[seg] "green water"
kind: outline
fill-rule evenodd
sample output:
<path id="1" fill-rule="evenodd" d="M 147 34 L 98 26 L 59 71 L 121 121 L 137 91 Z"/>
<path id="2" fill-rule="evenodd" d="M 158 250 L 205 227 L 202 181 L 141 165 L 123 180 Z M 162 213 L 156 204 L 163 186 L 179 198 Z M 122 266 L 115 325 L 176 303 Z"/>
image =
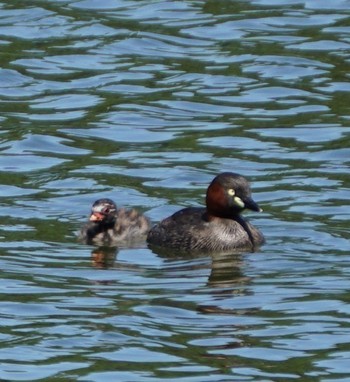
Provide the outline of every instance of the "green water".
<path id="1" fill-rule="evenodd" d="M 210 381 L 348 381 L 350 375 L 349 306 L 349 101 L 349 0 L 319 1 L 91 1 L 9 1 L 0 3 L 0 217 L 0 326 L 0 379 L 11 381 L 55 380 L 144 382 L 157 381 L 203 382 Z M 258 252 L 231 256 L 195 257 L 160 256 L 145 246 L 105 252 L 76 242 L 76 233 L 87 218 L 92 202 L 101 197 L 113 198 L 120 206 L 137 208 L 156 222 L 184 206 L 202 206 L 207 185 L 221 170 L 243 173 L 252 183 L 253 196 L 265 212 L 246 215 L 264 234 L 268 243 Z"/>

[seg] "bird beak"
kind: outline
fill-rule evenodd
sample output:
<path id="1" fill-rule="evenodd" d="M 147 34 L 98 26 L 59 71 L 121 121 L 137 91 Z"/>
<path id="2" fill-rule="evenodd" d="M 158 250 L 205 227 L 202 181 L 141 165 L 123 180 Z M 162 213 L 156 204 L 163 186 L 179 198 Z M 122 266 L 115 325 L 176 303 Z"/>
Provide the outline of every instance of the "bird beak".
<path id="1" fill-rule="evenodd" d="M 92 212 L 90 216 L 89 221 L 96 222 L 102 221 L 104 219 L 104 215 L 102 213 L 96 212 Z"/>
<path id="2" fill-rule="evenodd" d="M 252 210 L 252 211 L 261 212 L 263 211 L 253 199 L 249 198 L 248 198 L 244 200 L 245 209 L 246 208 Z"/>

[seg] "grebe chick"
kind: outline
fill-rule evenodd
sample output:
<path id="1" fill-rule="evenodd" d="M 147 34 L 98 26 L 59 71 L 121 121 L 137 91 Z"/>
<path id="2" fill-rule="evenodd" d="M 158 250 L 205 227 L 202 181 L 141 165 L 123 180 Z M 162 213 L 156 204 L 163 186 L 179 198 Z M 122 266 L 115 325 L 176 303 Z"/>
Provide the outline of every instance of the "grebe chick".
<path id="1" fill-rule="evenodd" d="M 121 243 L 138 242 L 145 239 L 150 228 L 150 223 L 148 219 L 134 209 L 117 208 L 116 204 L 110 199 L 104 198 L 94 202 L 89 220 L 82 228 L 79 235 L 79 239 L 86 244 L 113 246 L 117 245 Z"/>

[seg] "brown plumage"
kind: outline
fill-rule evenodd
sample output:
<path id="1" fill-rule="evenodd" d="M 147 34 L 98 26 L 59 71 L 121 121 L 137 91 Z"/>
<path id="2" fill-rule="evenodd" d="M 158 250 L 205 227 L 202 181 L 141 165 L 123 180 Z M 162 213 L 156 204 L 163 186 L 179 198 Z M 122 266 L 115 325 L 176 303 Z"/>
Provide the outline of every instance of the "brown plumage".
<path id="1" fill-rule="evenodd" d="M 150 228 L 150 223 L 148 218 L 138 212 L 134 209 L 117 208 L 116 204 L 111 199 L 98 199 L 93 205 L 89 221 L 82 228 L 79 235 L 79 239 L 86 244 L 113 246 L 123 245 L 138 242 L 144 241 Z"/>
<path id="2" fill-rule="evenodd" d="M 207 190 L 206 201 L 206 207 L 191 207 L 180 210 L 151 228 L 147 238 L 148 243 L 159 247 L 173 249 L 179 252 L 220 252 L 253 250 L 264 243 L 264 238 L 261 232 L 239 214 L 246 208 L 259 212 L 262 211 L 251 197 L 249 182 L 242 176 L 234 173 L 226 172 L 220 174 L 212 181 Z"/>

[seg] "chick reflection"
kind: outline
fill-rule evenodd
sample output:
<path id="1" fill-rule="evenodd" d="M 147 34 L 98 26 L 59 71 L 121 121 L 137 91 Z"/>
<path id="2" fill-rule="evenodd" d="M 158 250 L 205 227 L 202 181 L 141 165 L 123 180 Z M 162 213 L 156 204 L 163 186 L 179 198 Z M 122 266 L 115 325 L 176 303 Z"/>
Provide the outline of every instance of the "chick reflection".
<path id="1" fill-rule="evenodd" d="M 114 266 L 115 263 L 118 250 L 116 247 L 109 247 L 103 246 L 105 247 L 98 247 L 93 249 L 91 253 L 91 257 L 92 265 L 97 268 L 107 269 Z"/>

